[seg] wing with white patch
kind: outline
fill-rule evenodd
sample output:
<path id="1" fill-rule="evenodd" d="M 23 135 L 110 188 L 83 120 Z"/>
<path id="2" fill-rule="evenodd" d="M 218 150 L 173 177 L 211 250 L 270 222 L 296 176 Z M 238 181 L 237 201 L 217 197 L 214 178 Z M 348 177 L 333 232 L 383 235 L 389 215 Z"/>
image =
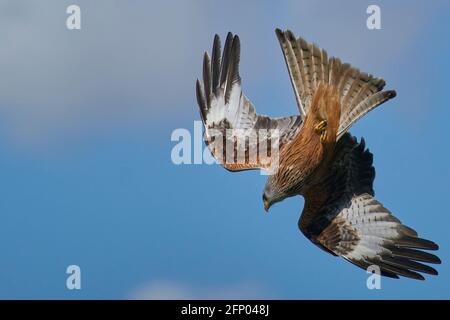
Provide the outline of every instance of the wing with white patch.
<path id="1" fill-rule="evenodd" d="M 239 37 L 228 33 L 221 58 L 221 46 L 219 37 L 215 35 L 211 58 L 205 52 L 203 64 L 203 85 L 197 80 L 196 91 L 200 114 L 205 128 L 204 139 L 214 157 L 228 170 L 235 171 L 270 167 L 273 146 L 280 148 L 293 138 L 301 127 L 302 119 L 299 115 L 280 118 L 272 118 L 257 114 L 255 108 L 243 93 L 241 86 L 241 79 L 239 74 L 240 42 Z"/>
<path id="2" fill-rule="evenodd" d="M 406 226 L 378 201 L 374 198 L 373 183 L 375 173 L 372 163 L 372 154 L 364 147 L 364 139 L 359 143 L 346 133 L 338 143 L 337 150 L 331 169 L 328 174 L 319 185 L 311 188 L 305 195 L 305 207 L 299 222 L 300 229 L 311 241 L 330 253 L 340 256 L 358 266 L 365 269 L 371 265 L 377 265 L 380 269 L 382 275 L 394 278 L 401 276 L 421 280 L 425 279 L 420 273 L 436 275 L 438 271 L 424 263 L 435 264 L 441 263 L 438 257 L 426 251 L 438 249 L 438 245 L 431 241 L 420 238 L 416 231 Z"/>

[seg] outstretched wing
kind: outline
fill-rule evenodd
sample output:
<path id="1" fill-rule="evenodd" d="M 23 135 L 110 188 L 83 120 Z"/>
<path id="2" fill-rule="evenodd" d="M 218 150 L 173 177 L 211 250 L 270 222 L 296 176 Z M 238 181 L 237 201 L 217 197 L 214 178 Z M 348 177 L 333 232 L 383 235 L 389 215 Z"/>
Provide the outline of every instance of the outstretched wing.
<path id="1" fill-rule="evenodd" d="M 313 187 L 305 193 L 305 207 L 299 222 L 300 229 L 311 241 L 323 249 L 335 255 L 341 256 L 347 260 L 364 269 L 371 265 L 377 265 L 383 275 L 395 278 L 401 276 L 423 280 L 423 276 L 419 272 L 428 274 L 437 275 L 437 270 L 421 262 L 436 264 L 441 262 L 438 257 L 422 250 L 437 250 L 439 246 L 430 241 L 418 237 L 416 231 L 404 225 L 386 208 L 374 198 L 373 183 L 375 171 L 372 165 L 372 154 L 365 148 L 364 139 L 359 143 L 347 133 L 342 138 L 338 143 L 334 160 L 329 172 L 318 185 Z"/>
<path id="2" fill-rule="evenodd" d="M 340 59 L 332 57 L 328 58 L 327 52 L 311 43 L 309 43 L 302 38 L 296 38 L 290 30 L 284 31 L 276 28 L 276 34 L 280 43 L 284 56 L 297 101 L 300 112 L 303 117 L 307 115 L 311 107 L 312 98 L 317 87 L 320 82 L 335 86 L 339 95 L 342 109 L 341 111 L 340 126 L 338 132 L 338 139 L 359 119 L 367 113 L 384 102 L 396 96 L 395 91 L 381 91 L 386 84 L 383 79 L 373 77 L 372 75 L 362 72 L 346 63 L 341 63 Z"/>
<path id="3" fill-rule="evenodd" d="M 198 79 L 196 85 L 197 100 L 200 110 L 200 114 L 205 127 L 204 139 L 214 157 L 228 170 L 235 171 L 270 167 L 271 146 L 273 146 L 273 139 L 277 139 L 276 145 L 281 148 L 285 144 L 297 133 L 301 126 L 303 119 L 299 116 L 293 116 L 281 118 L 272 118 L 257 114 L 255 108 L 243 93 L 241 86 L 241 79 L 239 75 L 240 41 L 238 36 L 228 33 L 221 59 L 221 46 L 219 36 L 215 35 L 211 59 L 205 51 L 203 63 L 203 87 Z"/>

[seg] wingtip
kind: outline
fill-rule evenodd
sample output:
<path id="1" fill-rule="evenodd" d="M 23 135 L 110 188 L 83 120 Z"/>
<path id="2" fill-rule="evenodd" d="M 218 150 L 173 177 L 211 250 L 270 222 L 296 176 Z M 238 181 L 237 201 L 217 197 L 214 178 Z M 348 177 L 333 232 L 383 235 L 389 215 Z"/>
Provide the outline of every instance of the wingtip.
<path id="1" fill-rule="evenodd" d="M 221 47 L 221 43 L 220 36 L 217 34 L 215 34 L 213 42 L 213 50 L 218 50 L 220 52 Z"/>
<path id="2" fill-rule="evenodd" d="M 201 85 L 199 80 L 197 77 L 195 87 L 197 100 L 199 105 L 200 107 L 201 105 L 201 97 L 202 99 L 201 92 Z"/>
<path id="3" fill-rule="evenodd" d="M 363 150 L 365 149 L 366 141 L 365 143 L 365 138 L 363 137 L 362 136 L 359 143 L 359 147 Z"/>
<path id="4" fill-rule="evenodd" d="M 283 36 L 283 32 L 280 28 L 276 28 L 275 31 L 276 34 L 278 38 L 279 38 Z"/>
<path id="5" fill-rule="evenodd" d="M 426 272 L 427 274 L 437 276 L 439 275 L 438 271 L 432 267 L 428 266 L 428 272 Z"/>
<path id="6" fill-rule="evenodd" d="M 238 34 L 234 35 L 233 40 L 233 46 L 240 46 L 240 39 L 238 35 L 236 35 Z"/>
<path id="7" fill-rule="evenodd" d="M 284 30 L 284 34 L 289 40 L 294 42 L 298 40 L 297 39 L 293 32 L 289 29 L 288 28 L 285 32 Z M 304 42 L 304 39 L 303 38 L 299 38 L 299 40 L 303 40 Z"/>
<path id="8" fill-rule="evenodd" d="M 390 98 L 393 98 L 397 96 L 397 92 L 394 90 L 390 90 L 389 93 Z"/>
<path id="9" fill-rule="evenodd" d="M 417 272 L 417 276 L 414 278 L 412 279 L 421 280 L 419 281 L 424 281 L 425 279 L 426 278 L 422 275 L 418 273 Z"/>
<path id="10" fill-rule="evenodd" d="M 206 50 L 203 55 L 204 63 L 205 61 L 206 60 L 210 60 L 210 57 L 208 52 Z"/>
<path id="11" fill-rule="evenodd" d="M 206 113 L 207 109 L 204 92 L 203 91 L 200 80 L 197 77 L 196 84 L 196 94 L 197 102 L 199 109 L 201 118 L 204 123 L 206 119 Z"/>

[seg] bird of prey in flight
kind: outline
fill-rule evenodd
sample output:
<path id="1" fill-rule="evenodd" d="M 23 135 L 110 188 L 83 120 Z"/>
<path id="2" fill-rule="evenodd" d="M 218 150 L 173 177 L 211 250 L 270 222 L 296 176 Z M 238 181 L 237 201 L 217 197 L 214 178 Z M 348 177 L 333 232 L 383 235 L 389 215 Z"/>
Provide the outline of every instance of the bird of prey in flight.
<path id="1" fill-rule="evenodd" d="M 393 278 L 405 277 L 424 280 L 422 273 L 436 275 L 437 271 L 427 264 L 440 264 L 439 258 L 426 250 L 438 250 L 438 244 L 419 237 L 416 231 L 402 223 L 374 197 L 373 183 L 375 175 L 372 153 L 365 147 L 364 138 L 359 141 L 347 131 L 358 120 L 373 109 L 397 95 L 394 90 L 384 91 L 385 81 L 357 69 L 335 57 L 328 57 L 326 51 L 300 38 L 296 38 L 292 32 L 275 29 L 283 53 L 300 114 L 286 117 L 272 118 L 257 113 L 254 106 L 243 93 L 239 74 L 240 44 L 239 36 L 228 33 L 222 53 L 220 37 L 215 35 L 211 56 L 206 51 L 203 62 L 203 84 L 197 79 L 196 92 L 201 118 L 204 125 L 204 139 L 215 159 L 230 171 L 257 169 L 267 169 L 273 160 L 272 154 L 278 151 L 278 166 L 268 177 L 262 196 L 266 212 L 274 203 L 296 195 L 304 196 L 305 203 L 298 225 L 301 232 L 317 246 L 335 256 L 339 256 L 364 269 L 374 265 L 378 266 L 382 275 Z M 240 144 L 243 157 L 237 158 L 239 138 L 245 142 Z M 270 148 L 273 138 L 277 139 L 276 150 Z M 217 146 L 221 143 L 225 144 L 222 148 Z M 267 152 L 261 152 L 265 147 Z"/>

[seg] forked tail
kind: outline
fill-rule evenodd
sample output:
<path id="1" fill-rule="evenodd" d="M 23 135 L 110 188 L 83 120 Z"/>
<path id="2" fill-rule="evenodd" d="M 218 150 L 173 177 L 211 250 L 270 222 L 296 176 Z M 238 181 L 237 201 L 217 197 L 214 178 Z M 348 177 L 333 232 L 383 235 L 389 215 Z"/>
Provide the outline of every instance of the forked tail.
<path id="1" fill-rule="evenodd" d="M 396 95 L 395 91 L 382 91 L 385 85 L 384 80 L 360 71 L 347 63 L 343 63 L 337 58 L 328 58 L 326 51 L 306 41 L 302 38 L 296 38 L 290 30 L 284 31 L 276 28 L 276 33 L 282 49 L 296 97 L 300 112 L 304 117 L 309 113 L 315 94 L 321 83 L 334 87 L 338 96 L 341 107 L 339 126 L 337 133 L 337 140 L 359 119 L 373 109 Z"/>

